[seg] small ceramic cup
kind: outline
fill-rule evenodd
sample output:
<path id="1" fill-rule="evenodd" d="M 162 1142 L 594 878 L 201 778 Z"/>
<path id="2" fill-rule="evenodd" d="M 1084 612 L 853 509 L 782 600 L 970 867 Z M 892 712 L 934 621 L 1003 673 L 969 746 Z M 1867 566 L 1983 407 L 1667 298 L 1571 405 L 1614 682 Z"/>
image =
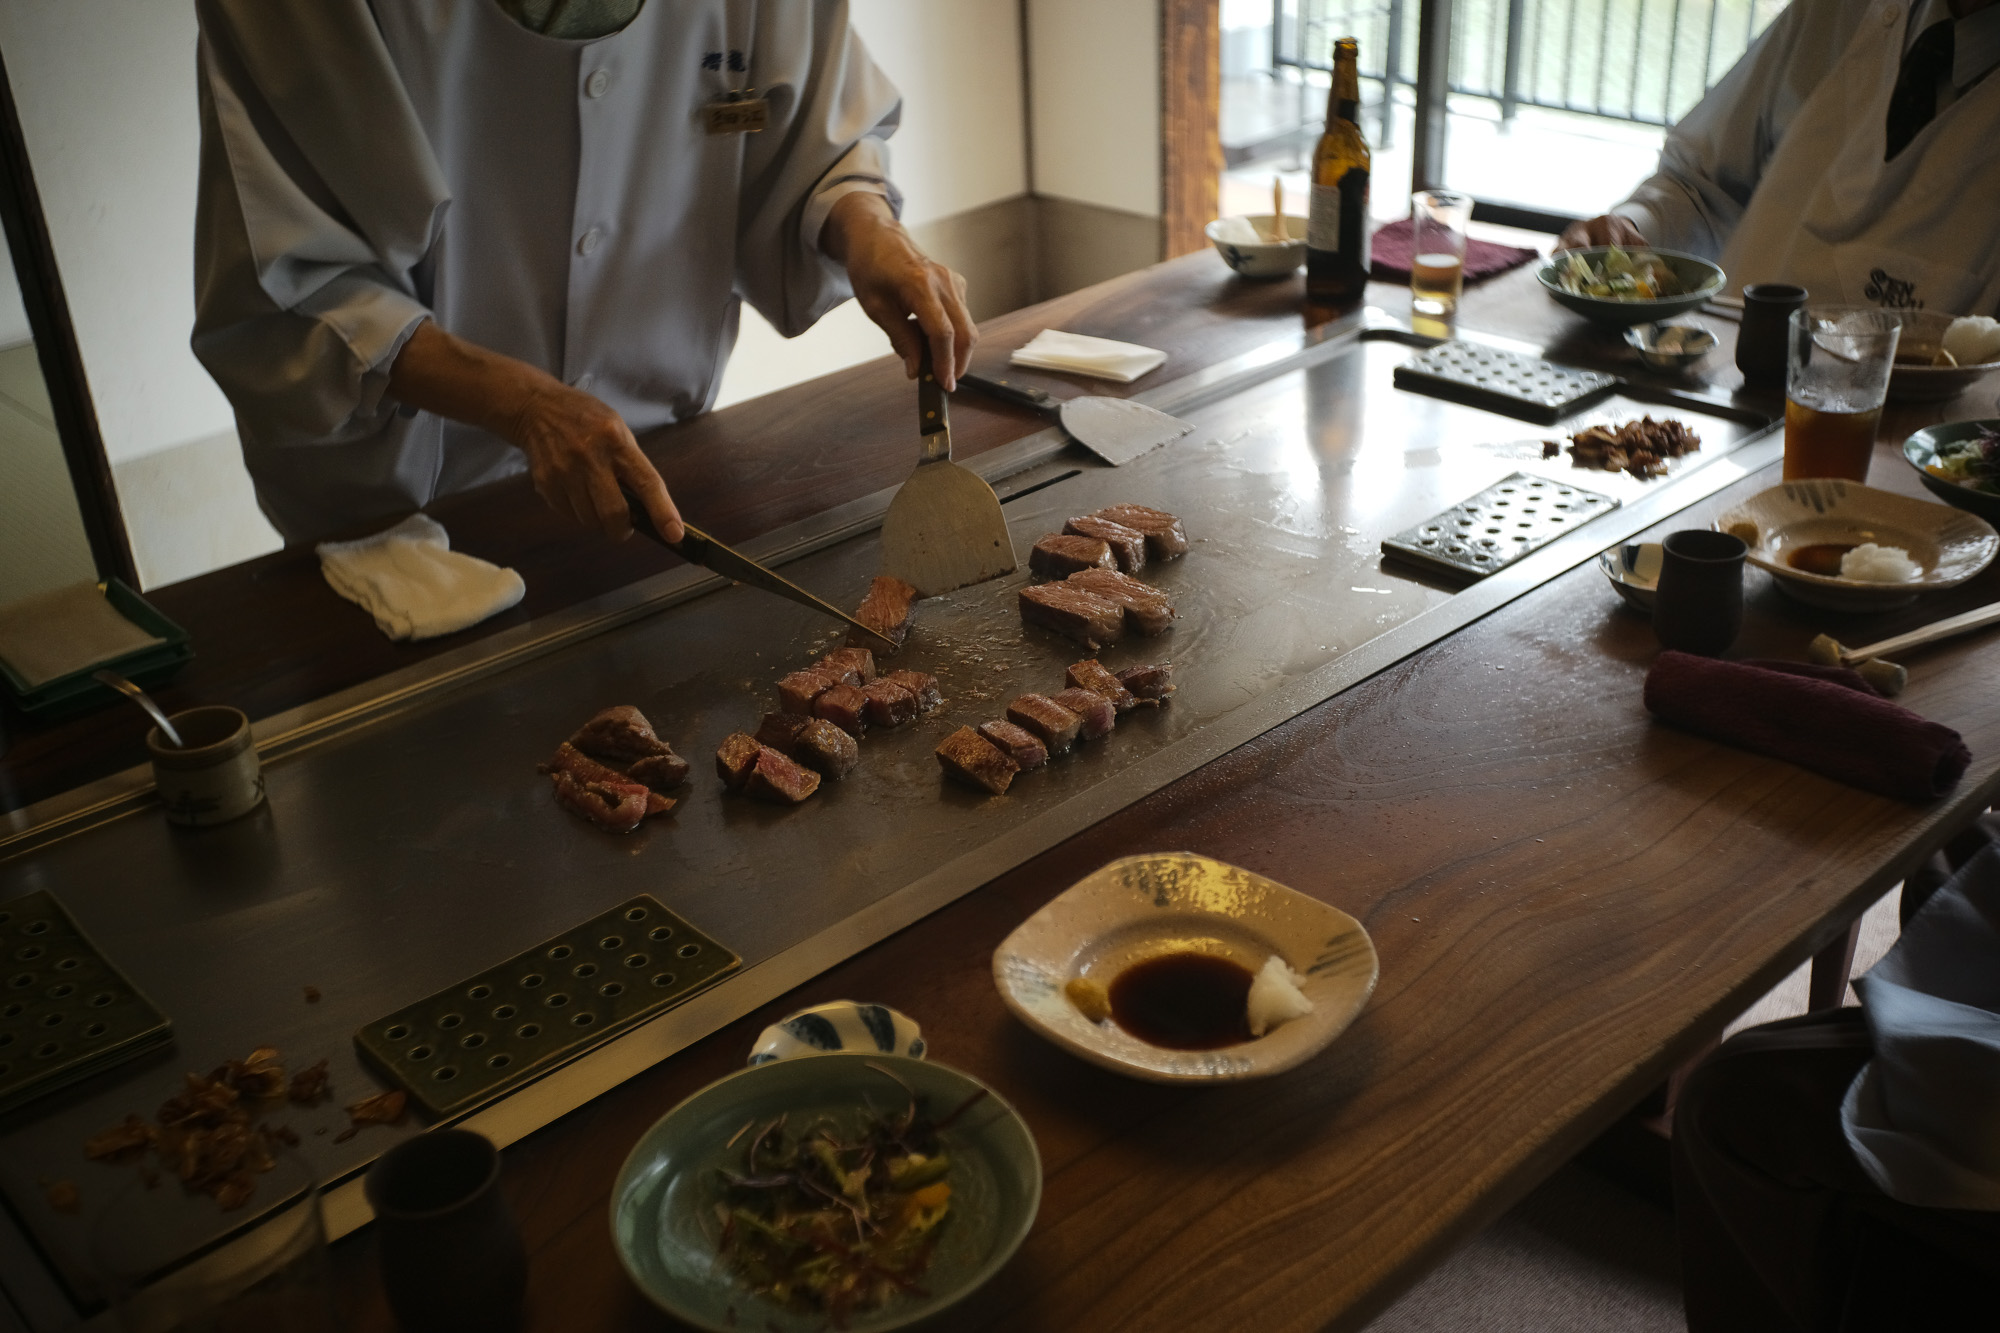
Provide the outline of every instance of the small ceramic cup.
<path id="1" fill-rule="evenodd" d="M 1759 283 L 1742 288 L 1743 314 L 1737 340 L 1735 358 L 1747 389 L 1760 390 L 1784 390 L 1786 383 L 1789 322 L 1792 314 L 1806 304 L 1809 294 L 1805 288 L 1791 284 Z"/>
<path id="2" fill-rule="evenodd" d="M 1697 529 L 1673 533 L 1663 543 L 1653 614 L 1655 632 L 1662 647 L 1707 656 L 1719 656 L 1736 640 L 1742 622 L 1742 572 L 1748 549 L 1741 539 L 1725 532 Z"/>
<path id="3" fill-rule="evenodd" d="M 499 1188 L 500 1151 L 482 1135 L 463 1129 L 438 1129 L 405 1140 L 379 1158 L 365 1177 L 364 1193 L 376 1215 L 384 1289 L 401 1327 L 409 1333 L 507 1332 L 521 1326 L 528 1264 L 521 1236 Z"/>
<path id="4" fill-rule="evenodd" d="M 204 706 L 173 714 L 170 718 L 185 744 L 180 747 L 171 745 L 156 726 L 145 736 L 157 788 L 169 822 L 186 827 L 214 826 L 246 815 L 264 800 L 265 788 L 248 717 L 231 706 Z"/>

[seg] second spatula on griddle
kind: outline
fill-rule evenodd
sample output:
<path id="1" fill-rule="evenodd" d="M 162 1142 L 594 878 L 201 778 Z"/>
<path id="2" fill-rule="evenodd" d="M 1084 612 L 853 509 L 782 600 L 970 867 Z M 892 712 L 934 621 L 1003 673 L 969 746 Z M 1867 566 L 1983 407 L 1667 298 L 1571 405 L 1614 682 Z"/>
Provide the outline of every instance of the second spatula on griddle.
<path id="1" fill-rule="evenodd" d="M 1061 400 L 1039 388 L 967 373 L 959 379 L 960 386 L 973 388 L 989 395 L 1054 417 L 1070 436 L 1110 465 L 1118 466 L 1191 431 L 1193 425 L 1140 403 L 1098 395 L 1087 395 Z"/>
<path id="2" fill-rule="evenodd" d="M 929 350 L 925 348 L 918 383 L 921 452 L 915 470 L 894 495 L 882 525 L 883 573 L 906 580 L 926 598 L 1013 572 L 1017 564 L 1006 520 L 995 492 L 982 477 L 952 461 L 947 399 L 935 376 Z"/>

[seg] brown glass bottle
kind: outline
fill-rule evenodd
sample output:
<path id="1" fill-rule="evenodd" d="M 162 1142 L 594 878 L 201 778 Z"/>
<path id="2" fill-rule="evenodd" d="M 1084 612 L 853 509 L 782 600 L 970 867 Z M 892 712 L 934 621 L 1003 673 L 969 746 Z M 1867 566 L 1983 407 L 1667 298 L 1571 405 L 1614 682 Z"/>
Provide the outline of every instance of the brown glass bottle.
<path id="1" fill-rule="evenodd" d="M 1341 306 L 1359 303 L 1365 292 L 1370 264 L 1371 228 L 1369 218 L 1371 153 L 1358 122 L 1358 39 L 1346 36 L 1335 42 L 1333 76 L 1325 128 L 1314 153 L 1308 230 L 1306 297 L 1310 304 Z"/>

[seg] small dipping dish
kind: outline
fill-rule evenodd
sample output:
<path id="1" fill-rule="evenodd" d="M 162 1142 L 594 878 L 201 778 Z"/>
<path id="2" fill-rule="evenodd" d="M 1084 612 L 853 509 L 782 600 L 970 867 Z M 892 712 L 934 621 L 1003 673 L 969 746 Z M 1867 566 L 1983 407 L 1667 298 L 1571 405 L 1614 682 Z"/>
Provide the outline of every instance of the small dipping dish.
<path id="1" fill-rule="evenodd" d="M 1284 240 L 1273 240 L 1277 219 L 1272 215 L 1238 216 L 1217 219 L 1206 225 L 1204 233 L 1230 268 L 1243 278 L 1264 280 L 1283 278 L 1295 272 L 1305 259 L 1307 218 L 1288 214 L 1282 218 Z"/>
<path id="2" fill-rule="evenodd" d="M 1599 558 L 1600 568 L 1620 596 L 1635 609 L 1647 615 L 1652 613 L 1663 556 L 1661 543 L 1626 543 L 1604 551 Z"/>
<path id="3" fill-rule="evenodd" d="M 228 822 L 248 813 L 264 800 L 265 788 L 248 716 L 231 706 L 203 706 L 170 715 L 185 744 L 174 747 L 156 726 L 148 731 L 145 741 L 152 763 L 155 781 L 169 823 L 189 827 L 204 827 Z"/>
<path id="4" fill-rule="evenodd" d="M 1656 369 L 1679 370 L 1692 366 L 1717 346 L 1717 338 L 1703 323 L 1692 319 L 1676 319 L 1633 326 L 1625 332 L 1625 340 L 1635 349 L 1646 364 Z"/>

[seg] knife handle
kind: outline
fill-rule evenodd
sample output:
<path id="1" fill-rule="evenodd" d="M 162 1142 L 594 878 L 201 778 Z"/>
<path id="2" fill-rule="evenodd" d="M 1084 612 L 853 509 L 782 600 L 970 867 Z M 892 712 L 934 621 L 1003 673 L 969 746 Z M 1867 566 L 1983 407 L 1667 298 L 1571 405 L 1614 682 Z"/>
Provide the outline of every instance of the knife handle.
<path id="1" fill-rule="evenodd" d="M 936 378 L 929 344 L 926 339 L 921 356 L 918 385 L 921 448 L 919 463 L 949 461 L 951 456 L 949 425 L 948 400 Z"/>
<path id="2" fill-rule="evenodd" d="M 1059 414 L 1062 402 L 1046 391 L 1032 386 L 1019 385 L 1003 380 L 968 373 L 960 376 L 958 382 L 961 387 L 971 387 L 998 399 L 1047 414 Z"/>
<path id="3" fill-rule="evenodd" d="M 684 541 L 678 545 L 667 542 L 658 530 L 641 500 L 628 486 L 621 482 L 619 489 L 628 506 L 630 520 L 636 532 L 681 555 L 692 563 L 701 564 L 706 563 L 694 552 L 699 538 L 693 529 L 684 524 Z"/>

